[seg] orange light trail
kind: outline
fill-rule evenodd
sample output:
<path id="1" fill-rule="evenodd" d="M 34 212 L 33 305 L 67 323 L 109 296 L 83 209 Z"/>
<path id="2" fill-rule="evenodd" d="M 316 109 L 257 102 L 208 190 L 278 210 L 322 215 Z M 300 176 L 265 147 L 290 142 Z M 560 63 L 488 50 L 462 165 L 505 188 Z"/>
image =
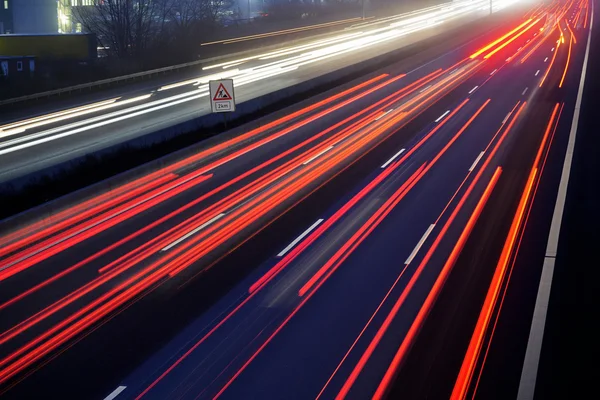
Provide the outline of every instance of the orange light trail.
<path id="1" fill-rule="evenodd" d="M 516 35 L 515 35 L 509 40 L 503 43 L 503 44 L 484 56 L 484 59 L 488 59 L 502 49 L 511 43 L 522 35 L 528 31 L 540 21 L 540 19 L 537 19 Z"/>
<path id="2" fill-rule="evenodd" d="M 569 46 L 567 59 L 565 67 L 561 80 L 559 84 L 559 88 L 562 88 L 562 86 L 566 77 L 570 61 L 571 57 L 572 43 L 573 43 L 572 36 L 571 39 L 569 42 Z"/>
<path id="3" fill-rule="evenodd" d="M 498 39 L 489 44 L 471 55 L 470 58 L 473 59 L 477 57 L 490 49 L 512 35 L 517 32 L 532 21 L 532 19 L 530 18 L 519 26 Z"/>
<path id="4" fill-rule="evenodd" d="M 427 171 L 425 163 L 389 198 L 386 201 L 369 219 L 366 223 L 361 226 L 352 236 L 308 281 L 298 292 L 298 296 L 303 297 L 324 276 L 328 277 L 337 269 L 383 220 L 418 182 Z"/>

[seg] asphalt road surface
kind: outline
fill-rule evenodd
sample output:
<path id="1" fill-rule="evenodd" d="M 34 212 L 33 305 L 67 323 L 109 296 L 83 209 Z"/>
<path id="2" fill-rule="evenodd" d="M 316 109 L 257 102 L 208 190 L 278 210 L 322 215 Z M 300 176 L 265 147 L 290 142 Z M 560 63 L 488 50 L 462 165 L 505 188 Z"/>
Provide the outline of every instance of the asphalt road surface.
<path id="1" fill-rule="evenodd" d="M 263 398 L 364 398 L 403 394 L 411 398 L 464 398 L 485 389 L 485 373 L 495 376 L 484 361 L 493 341 L 494 318 L 502 311 L 502 292 L 508 284 L 525 230 L 544 196 L 552 197 L 552 154 L 564 152 L 564 126 L 571 122 L 590 16 L 572 17 L 582 4 L 570 2 L 537 3 L 503 26 L 417 66 L 390 69 L 328 93 L 242 134 L 217 140 L 203 150 L 87 200 L 81 200 L 17 229 L 6 222 L 0 242 L 0 380 L 5 398 Z M 539 268 L 530 273 L 534 288 L 539 280 Z"/>

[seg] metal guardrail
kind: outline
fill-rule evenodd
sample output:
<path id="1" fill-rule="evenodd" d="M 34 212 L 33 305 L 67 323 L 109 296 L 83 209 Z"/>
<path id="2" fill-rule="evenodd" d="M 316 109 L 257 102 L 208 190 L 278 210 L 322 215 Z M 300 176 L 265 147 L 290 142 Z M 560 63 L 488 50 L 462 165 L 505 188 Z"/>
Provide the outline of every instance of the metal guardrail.
<path id="1" fill-rule="evenodd" d="M 148 77 L 162 73 L 171 72 L 180 69 L 186 68 L 208 62 L 210 61 L 210 59 L 206 59 L 162 68 L 116 77 L 67 87 L 18 97 L 0 101 L 0 106 L 49 97 L 86 89 L 90 89 L 101 86 L 135 79 L 144 77 Z"/>

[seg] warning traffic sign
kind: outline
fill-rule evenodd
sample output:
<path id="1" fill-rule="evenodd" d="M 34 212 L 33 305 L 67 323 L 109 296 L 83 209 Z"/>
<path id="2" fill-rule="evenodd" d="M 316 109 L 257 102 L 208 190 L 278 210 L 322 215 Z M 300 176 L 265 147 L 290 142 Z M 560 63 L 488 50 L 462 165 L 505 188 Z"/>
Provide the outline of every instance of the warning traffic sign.
<path id="1" fill-rule="evenodd" d="M 217 90 L 215 95 L 213 98 L 214 101 L 228 100 L 232 100 L 232 97 L 224 86 L 223 83 L 220 83 Z"/>
<path id="2" fill-rule="evenodd" d="M 210 81 L 209 84 L 211 104 L 212 112 L 231 112 L 235 111 L 235 105 L 233 85 L 233 79 L 223 79 L 225 80 Z"/>

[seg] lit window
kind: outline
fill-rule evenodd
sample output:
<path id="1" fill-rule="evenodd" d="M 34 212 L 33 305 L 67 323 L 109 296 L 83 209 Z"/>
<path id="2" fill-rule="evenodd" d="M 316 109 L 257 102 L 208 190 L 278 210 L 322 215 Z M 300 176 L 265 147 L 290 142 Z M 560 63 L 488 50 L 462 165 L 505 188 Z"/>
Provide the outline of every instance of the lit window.
<path id="1" fill-rule="evenodd" d="M 77 23 L 76 26 L 76 33 L 81 33 L 82 31 L 82 27 L 81 23 Z"/>
<path id="2" fill-rule="evenodd" d="M 17 64 L 17 71 L 22 71 L 23 69 L 23 63 L 22 61 L 18 61 Z"/>
<path id="3" fill-rule="evenodd" d="M 4 0 L 4 9 L 8 9 L 8 0 Z"/>

